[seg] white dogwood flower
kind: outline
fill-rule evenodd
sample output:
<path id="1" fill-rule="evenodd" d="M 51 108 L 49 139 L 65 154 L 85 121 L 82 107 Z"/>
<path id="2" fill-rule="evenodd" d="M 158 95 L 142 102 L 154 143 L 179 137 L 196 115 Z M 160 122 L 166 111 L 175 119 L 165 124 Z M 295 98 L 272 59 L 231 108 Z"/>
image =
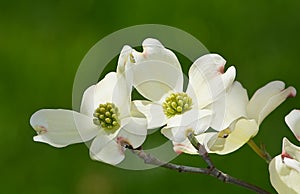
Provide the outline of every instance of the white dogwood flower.
<path id="1" fill-rule="evenodd" d="M 287 193 L 292 194 L 296 194 L 300 193 L 300 184 L 299 186 L 300 178 L 300 147 L 296 146 L 290 142 L 289 142 L 287 138 L 283 138 L 283 148 L 281 155 L 279 155 L 272 159 L 269 165 L 270 180 L 272 185 L 276 190 L 278 193 L 283 194 Z"/>
<path id="2" fill-rule="evenodd" d="M 285 88 L 285 84 L 280 81 L 273 81 L 256 91 L 250 100 L 248 100 L 247 92 L 239 82 L 235 82 L 232 87 L 228 92 L 226 96 L 226 113 L 224 117 L 225 123 L 233 122 L 228 127 L 218 132 L 207 132 L 196 137 L 201 143 L 205 145 L 209 152 L 220 154 L 228 154 L 240 148 L 258 133 L 261 122 L 288 97 L 293 97 L 297 94 L 295 88 L 291 87 Z M 197 150 L 187 141 L 174 143 L 174 150 L 177 152 L 183 152 L 191 154 L 197 154 Z M 236 116 L 237 112 L 241 117 L 235 120 Z"/>
<path id="3" fill-rule="evenodd" d="M 131 87 L 126 80 L 124 75 L 113 72 L 106 75 L 100 82 L 87 88 L 83 95 L 80 112 L 71 110 L 57 109 L 43 109 L 34 113 L 29 122 L 38 134 L 34 137 L 34 141 L 43 142 L 55 147 L 62 147 L 76 143 L 85 142 L 92 140 L 90 148 L 90 154 L 91 158 L 97 160 L 114 165 L 120 163 L 124 158 L 124 144 L 128 144 L 135 148 L 139 147 L 144 142 L 147 132 L 147 122 L 145 117 L 132 116 L 131 107 Z M 119 59 L 119 62 L 123 60 Z"/>
<path id="4" fill-rule="evenodd" d="M 139 93 L 150 101 L 142 100 L 134 101 L 136 107 L 147 117 L 149 129 L 159 127 L 166 125 L 161 132 L 168 138 L 174 141 L 184 141 L 188 132 L 192 132 L 199 134 L 205 131 L 210 126 L 213 119 L 213 111 L 211 105 L 223 94 L 227 87 L 231 85 L 235 77 L 235 68 L 231 67 L 224 73 L 224 66 L 226 62 L 222 57 L 216 54 L 208 54 L 199 58 L 194 62 L 189 71 L 189 81 L 186 92 L 183 89 L 183 75 L 180 64 L 175 54 L 171 51 L 167 49 L 157 40 L 149 38 L 142 43 L 143 48 L 143 52 L 132 51 L 130 58 L 124 66 L 119 68 L 125 70 L 126 74 L 132 74 L 132 83 Z"/>
<path id="5" fill-rule="evenodd" d="M 300 193 L 300 147 L 297 146 L 291 143 L 287 138 L 283 138 L 282 153 L 271 160 L 269 166 L 270 180 L 272 185 L 278 193 L 283 194 L 287 193 L 292 194 L 296 194 Z M 300 129 L 300 110 L 292 110 L 285 118 L 286 123 L 294 134 L 296 138 L 300 141 L 299 137 Z"/>

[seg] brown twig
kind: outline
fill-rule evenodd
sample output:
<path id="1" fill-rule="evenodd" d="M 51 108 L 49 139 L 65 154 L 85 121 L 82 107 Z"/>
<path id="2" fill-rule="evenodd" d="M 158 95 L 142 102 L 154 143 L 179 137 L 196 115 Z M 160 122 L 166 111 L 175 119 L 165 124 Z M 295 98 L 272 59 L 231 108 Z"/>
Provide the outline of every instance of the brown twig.
<path id="1" fill-rule="evenodd" d="M 173 170 L 177 170 L 179 172 L 198 173 L 203 174 L 210 174 L 209 169 L 205 168 L 198 168 L 189 166 L 179 165 L 171 163 L 164 162 L 154 157 L 148 153 L 146 153 L 140 148 L 138 149 L 130 149 L 132 152 L 142 159 L 143 159 L 146 164 L 150 164 L 166 168 Z"/>
<path id="2" fill-rule="evenodd" d="M 129 149 L 135 154 L 142 159 L 143 159 L 146 164 L 150 164 L 162 167 L 180 172 L 189 173 L 193 173 L 204 174 L 209 175 L 215 177 L 223 182 L 238 185 L 249 189 L 261 194 L 268 194 L 270 193 L 258 187 L 245 182 L 230 176 L 222 172 L 216 168 L 215 168 L 209 158 L 205 156 L 206 160 L 204 161 L 210 161 L 209 164 L 213 165 L 212 166 L 207 168 L 202 168 L 187 166 L 164 162 L 154 157 L 148 153 L 145 153 L 141 148 L 133 149 L 132 146 L 128 144 L 124 146 Z"/>
<path id="3" fill-rule="evenodd" d="M 228 183 L 237 185 L 248 189 L 260 194 L 268 194 L 270 193 L 254 185 L 247 183 L 229 175 L 224 173 L 215 167 L 208 154 L 208 153 L 203 145 L 199 143 L 192 133 L 188 135 L 189 140 L 198 151 L 200 156 L 201 156 L 208 165 L 208 167 L 206 168 L 202 168 L 180 165 L 174 164 L 172 163 L 164 162 L 143 151 L 141 147 L 139 148 L 134 149 L 131 145 L 127 143 L 123 144 L 124 147 L 129 149 L 135 154 L 139 157 L 144 160 L 145 163 L 162 167 L 180 172 L 191 173 L 196 173 L 209 175 L 214 177 L 220 180 L 225 183 Z"/>
<path id="4" fill-rule="evenodd" d="M 243 181 L 224 173 L 215 167 L 209 156 L 209 155 L 205 147 L 201 144 L 198 141 L 195 137 L 193 133 L 189 133 L 188 136 L 188 138 L 192 145 L 197 149 L 199 154 L 207 164 L 210 171 L 209 175 L 213 176 L 226 183 L 229 183 L 237 185 L 248 189 L 260 194 L 267 194 L 270 193 L 261 188 L 251 184 Z"/>

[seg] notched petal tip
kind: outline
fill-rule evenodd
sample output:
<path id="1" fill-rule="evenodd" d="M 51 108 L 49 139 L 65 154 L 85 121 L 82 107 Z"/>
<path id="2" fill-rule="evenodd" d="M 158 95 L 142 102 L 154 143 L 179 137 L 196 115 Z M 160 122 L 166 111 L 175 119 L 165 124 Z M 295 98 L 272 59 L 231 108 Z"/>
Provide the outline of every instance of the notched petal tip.
<path id="1" fill-rule="evenodd" d="M 225 70 L 224 71 L 225 66 L 220 66 L 218 71 L 222 74 L 224 74 Z"/>
<path id="2" fill-rule="evenodd" d="M 157 47 L 164 48 L 164 47 L 160 41 L 156 39 L 152 38 L 148 38 L 144 40 L 142 44 L 143 47 Z"/>
<path id="3" fill-rule="evenodd" d="M 194 63 L 195 64 L 208 65 L 213 65 L 217 67 L 216 69 L 220 72 L 222 72 L 224 71 L 224 67 L 226 63 L 226 60 L 221 56 L 217 54 L 213 54 L 209 53 L 211 54 L 206 54 L 198 58 Z"/>
<path id="4" fill-rule="evenodd" d="M 37 133 L 39 135 L 47 133 L 48 131 L 46 127 L 41 125 L 37 125 L 33 127 L 34 129 Z"/>
<path id="5" fill-rule="evenodd" d="M 125 138 L 120 136 L 119 135 L 116 139 L 117 144 L 120 145 L 119 150 L 120 148 L 120 152 L 124 153 L 125 149 L 125 148 L 129 147 L 133 147 L 132 146 L 127 138 Z"/>
<path id="6" fill-rule="evenodd" d="M 296 89 L 293 87 L 291 86 L 286 89 L 286 90 L 290 91 L 289 95 L 286 97 L 290 98 L 295 97 L 297 93 Z"/>
<path id="7" fill-rule="evenodd" d="M 132 117 L 128 120 L 131 120 L 126 124 L 128 125 L 123 126 L 118 135 L 117 142 L 118 144 L 135 148 L 140 147 L 144 142 L 146 138 L 147 134 L 147 122 L 145 118 L 136 118 Z"/>

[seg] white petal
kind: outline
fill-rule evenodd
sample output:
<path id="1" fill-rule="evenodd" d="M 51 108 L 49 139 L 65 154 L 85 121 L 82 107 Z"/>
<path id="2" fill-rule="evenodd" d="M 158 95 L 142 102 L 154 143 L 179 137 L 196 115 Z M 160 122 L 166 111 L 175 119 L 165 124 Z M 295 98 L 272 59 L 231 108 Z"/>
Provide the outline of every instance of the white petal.
<path id="1" fill-rule="evenodd" d="M 203 56 L 202 56 L 195 61 L 191 67 L 189 71 L 189 75 L 193 80 L 197 80 L 202 83 L 202 82 L 206 82 L 207 79 L 210 79 L 220 74 L 224 71 L 224 67 L 226 62 L 224 58 L 217 54 L 207 54 Z"/>
<path id="2" fill-rule="evenodd" d="M 144 142 L 146 138 L 147 132 L 147 120 L 144 118 L 139 118 L 131 117 L 129 122 L 125 126 L 121 128 L 119 134 L 118 133 L 118 138 L 122 138 L 123 140 L 127 142 L 135 148 L 136 148 L 142 145 Z"/>
<path id="3" fill-rule="evenodd" d="M 285 85 L 283 82 L 279 81 L 273 81 L 261 88 L 256 91 L 252 98 L 251 98 L 247 107 L 247 111 L 249 118 L 253 118 L 257 121 L 259 125 L 264 119 L 267 116 L 283 102 L 284 102 L 287 97 L 293 97 L 296 95 L 296 91 L 294 87 L 289 87 L 285 89 Z"/>
<path id="4" fill-rule="evenodd" d="M 282 156 L 286 156 L 290 158 L 294 159 L 298 161 L 300 161 L 300 147 L 297 146 L 291 143 L 287 138 L 283 138 L 282 149 Z"/>
<path id="5" fill-rule="evenodd" d="M 119 109 L 120 113 L 120 118 L 127 116 L 129 116 L 131 104 L 131 97 L 132 85 L 130 85 L 131 83 L 126 80 L 124 76 L 124 75 L 117 74 L 118 80 L 113 94 L 113 98 L 112 102 L 114 102 Z"/>
<path id="6" fill-rule="evenodd" d="M 91 145 L 90 150 L 90 157 L 95 160 L 101 161 L 112 165 L 115 165 L 119 163 L 125 158 L 124 153 L 123 147 L 117 143 L 115 139 L 112 139 L 104 133 L 101 133 L 94 139 Z"/>
<path id="7" fill-rule="evenodd" d="M 173 128 L 164 127 L 161 131 L 162 134 L 169 139 L 176 142 L 181 142 L 187 139 L 187 131 L 191 131 L 191 128 L 186 126 L 181 126 L 177 127 L 171 127 Z"/>
<path id="8" fill-rule="evenodd" d="M 125 66 L 128 62 L 129 59 L 130 61 L 130 55 L 133 49 L 130 46 L 126 45 L 124 47 L 123 45 L 122 51 L 121 49 L 120 55 L 118 59 L 117 73 L 124 73 L 125 71 Z"/>
<path id="9" fill-rule="evenodd" d="M 91 85 L 93 86 L 88 87 L 85 91 L 83 95 L 81 103 L 80 110 L 81 113 L 86 115 L 90 117 L 93 117 L 93 114 L 98 105 L 97 106 L 94 102 L 94 99 L 95 85 Z"/>
<path id="10" fill-rule="evenodd" d="M 152 101 L 157 102 L 167 93 L 170 91 L 177 91 L 181 92 L 183 87 L 183 77 L 182 73 L 181 66 L 175 54 L 171 51 L 163 47 L 163 45 L 158 41 L 154 39 L 146 39 L 143 43 L 143 51 L 142 53 L 135 51 L 132 52 L 133 60 L 132 64 L 126 64 L 126 74 L 132 73 L 134 78 L 133 83 L 137 90 L 146 98 Z"/>
<path id="11" fill-rule="evenodd" d="M 300 183 L 299 185 L 300 179 L 300 174 L 298 171 L 292 170 L 285 164 L 282 161 L 281 155 L 279 155 L 272 159 L 272 160 L 269 165 L 270 180 L 272 185 L 276 190 L 278 193 L 283 194 L 296 194 L 300 193 Z"/>
<path id="12" fill-rule="evenodd" d="M 282 164 L 281 156 L 279 155 L 272 159 L 269 165 L 270 181 L 272 185 L 279 194 L 281 193 L 282 194 L 286 193 L 297 194 L 297 193 L 288 187 L 283 181 L 280 177 L 279 173 L 277 169 L 283 169 L 287 170 L 283 163 Z"/>
<path id="13" fill-rule="evenodd" d="M 206 113 L 208 114 L 203 114 L 199 119 L 192 124 L 194 131 L 195 134 L 198 135 L 204 132 L 211 126 L 212 120 L 212 114 L 210 110 L 209 112 Z M 208 110 L 201 110 L 206 112 Z"/>
<path id="14" fill-rule="evenodd" d="M 214 54 L 207 54 L 197 59 L 191 67 L 189 71 L 189 84 L 187 90 L 187 94 L 195 94 L 197 99 L 199 108 L 205 107 L 209 104 L 218 99 L 218 98 L 232 83 L 234 81 L 236 72 L 234 67 L 230 67 L 224 74 L 224 66 L 226 62 L 220 55 Z"/>
<path id="15" fill-rule="evenodd" d="M 187 111 L 182 114 L 176 115 L 172 117 L 167 120 L 167 126 L 168 128 L 173 127 L 185 126 L 189 126 L 193 122 L 205 117 L 210 117 L 212 114 L 213 113 L 209 110 L 204 109 L 200 110 L 194 108 L 192 109 Z M 210 125 L 210 122 L 209 123 Z"/>
<path id="16" fill-rule="evenodd" d="M 120 112 L 120 117 L 128 116 L 129 115 L 131 88 L 127 83 L 124 75 L 121 75 L 114 72 L 110 72 L 99 82 L 97 84 L 90 87 L 84 92 L 81 108 L 81 112 L 88 115 L 93 115 L 94 111 L 100 104 L 104 104 L 110 102 L 115 104 L 118 108 Z"/>
<path id="17" fill-rule="evenodd" d="M 161 131 L 165 136 L 171 140 L 176 142 L 180 142 L 184 141 L 187 137 L 187 132 L 193 131 L 195 134 L 199 134 L 203 132 L 209 128 L 211 121 L 211 111 L 207 110 L 200 110 L 202 111 L 194 110 L 194 112 L 193 109 L 181 115 L 177 115 L 169 119 L 166 127 L 164 127 Z"/>
<path id="18" fill-rule="evenodd" d="M 130 116 L 135 117 L 142 118 L 146 118 L 145 114 L 140 111 L 137 107 L 138 104 L 139 106 L 139 102 L 136 101 L 144 101 L 142 100 L 133 100 L 135 101 L 131 101 L 130 112 Z"/>
<path id="19" fill-rule="evenodd" d="M 175 142 L 173 142 L 173 148 L 175 152 L 179 154 L 181 153 L 194 154 L 192 155 L 198 154 L 197 150 L 195 149 L 188 139 L 183 140 L 185 141 L 179 143 Z"/>
<path id="20" fill-rule="evenodd" d="M 194 154 L 192 155 L 198 154 L 198 150 L 195 149 L 193 145 L 192 145 L 188 139 L 187 139 L 184 141 L 179 143 L 175 142 L 173 142 L 174 147 L 173 148 L 176 153 L 181 153 Z M 208 147 L 207 148 L 208 142 L 209 140 L 214 139 L 214 137 L 218 135 L 216 132 L 206 132 L 199 135 L 195 136 L 199 143 L 205 146 L 206 149 L 209 153 L 210 151 Z"/>
<path id="21" fill-rule="evenodd" d="M 295 110 L 291 111 L 285 118 L 285 121 L 288 126 L 298 140 L 299 142 L 300 140 L 300 110 Z"/>
<path id="22" fill-rule="evenodd" d="M 246 111 L 246 107 L 248 103 L 248 97 L 247 92 L 239 82 L 235 81 L 231 87 L 229 89 L 226 94 L 224 98 L 219 99 L 210 106 L 213 111 L 214 109 L 214 115 L 211 127 L 216 130 L 220 131 L 227 128 L 233 121 L 241 117 L 246 117 L 247 115 Z"/>
<path id="23" fill-rule="evenodd" d="M 135 100 L 133 102 L 135 106 L 140 112 L 144 114 L 147 119 L 148 122 L 147 127 L 149 129 L 160 127 L 166 124 L 167 119 L 163 111 L 163 109 L 161 105 L 156 103 L 153 103 L 149 101 L 141 100 Z"/>
<path id="24" fill-rule="evenodd" d="M 173 135 L 172 128 L 167 128 L 165 127 L 161 129 L 161 133 L 170 140 L 174 139 L 173 138 Z"/>
<path id="25" fill-rule="evenodd" d="M 31 126 L 37 131 L 38 135 L 34 137 L 34 141 L 42 142 L 47 143 L 55 147 L 63 147 L 72 144 L 76 143 L 85 142 L 95 137 L 99 129 L 93 122 L 92 118 L 74 111 L 58 109 L 54 110 L 48 109 L 43 109 L 34 113 L 31 118 L 30 121 Z"/>
<path id="26" fill-rule="evenodd" d="M 232 132 L 228 134 L 228 136 L 221 137 L 215 136 L 210 136 L 211 140 L 205 140 L 210 151 L 211 152 L 223 155 L 223 154 L 227 154 L 235 151 L 241 147 L 246 143 L 248 142 L 250 138 L 254 137 L 257 134 L 258 130 L 258 126 L 255 120 L 251 120 L 242 119 L 238 120 Z"/>
<path id="27" fill-rule="evenodd" d="M 286 165 L 290 168 L 296 170 L 299 174 L 300 172 L 300 162 L 297 161 L 297 160 L 289 158 L 285 157 L 287 158 L 283 158 L 285 159 L 283 160 Z"/>

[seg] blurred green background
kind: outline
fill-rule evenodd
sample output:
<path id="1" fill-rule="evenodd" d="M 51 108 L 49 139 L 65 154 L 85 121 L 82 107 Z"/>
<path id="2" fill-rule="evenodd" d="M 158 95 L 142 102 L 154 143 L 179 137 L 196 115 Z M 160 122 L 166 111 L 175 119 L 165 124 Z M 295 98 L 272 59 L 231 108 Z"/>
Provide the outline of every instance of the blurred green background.
<path id="1" fill-rule="evenodd" d="M 37 110 L 43 108 L 72 108 L 72 86 L 74 77 L 81 60 L 87 52 L 98 40 L 115 31 L 135 24 L 156 23 L 174 26 L 190 33 L 201 41 L 210 51 L 221 54 L 227 61 L 227 67 L 234 64 L 237 69 L 237 78 L 249 91 L 249 97 L 258 88 L 272 80 L 279 79 L 300 89 L 299 75 L 300 35 L 300 1 L 261 0 L 245 1 L 219 1 L 215 0 L 203 1 L 157 1 L 101 1 L 89 0 L 85 1 L 57 0 L 38 1 L 34 0 L 23 1 L 12 0 L 0 2 L 0 61 L 1 65 L 0 84 L 0 99 L 1 103 L 0 116 L 1 129 L 0 134 L 0 194 L 67 194 L 166 193 L 253 193 L 242 188 L 223 183 L 211 177 L 194 174 L 185 174 L 160 168 L 142 171 L 128 171 L 93 161 L 89 157 L 87 147 L 83 144 L 73 145 L 63 149 L 57 149 L 45 144 L 33 142 L 34 131 L 29 124 L 29 118 Z M 268 165 L 246 146 L 234 153 L 223 157 L 213 155 L 212 157 L 218 167 L 234 176 L 260 186 L 274 193 L 268 178 Z M 275 156 L 281 152 L 281 141 L 283 136 L 288 137 L 292 142 L 297 143 L 284 123 L 284 117 L 292 108 L 300 108 L 300 98 L 296 97 L 287 101 L 268 117 L 262 125 L 259 134 L 255 137 L 255 141 L 265 143 L 271 155 Z M 198 166 L 203 164 L 198 156 L 182 156 L 174 159 L 174 163 Z"/>

